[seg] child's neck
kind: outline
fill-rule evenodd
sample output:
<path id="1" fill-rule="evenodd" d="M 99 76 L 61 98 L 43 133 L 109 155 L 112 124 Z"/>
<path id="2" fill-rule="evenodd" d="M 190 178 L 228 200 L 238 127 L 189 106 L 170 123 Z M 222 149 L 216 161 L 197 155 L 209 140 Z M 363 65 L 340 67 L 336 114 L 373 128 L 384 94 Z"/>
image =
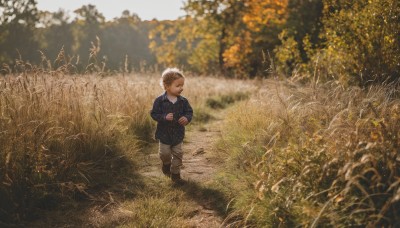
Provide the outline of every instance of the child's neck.
<path id="1" fill-rule="evenodd" d="M 177 100 L 177 96 L 170 94 L 167 92 L 167 99 L 174 104 Z"/>
<path id="2" fill-rule="evenodd" d="M 178 97 L 176 96 L 171 94 L 167 92 L 165 93 L 167 93 L 167 97 L 175 99 L 176 98 Z"/>

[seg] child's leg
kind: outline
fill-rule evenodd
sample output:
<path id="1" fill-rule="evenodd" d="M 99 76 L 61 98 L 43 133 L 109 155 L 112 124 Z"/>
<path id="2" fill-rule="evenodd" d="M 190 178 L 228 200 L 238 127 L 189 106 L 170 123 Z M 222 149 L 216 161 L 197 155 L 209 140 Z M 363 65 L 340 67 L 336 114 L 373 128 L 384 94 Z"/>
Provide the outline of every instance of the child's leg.
<path id="1" fill-rule="evenodd" d="M 180 169 L 182 165 L 182 160 L 183 154 L 182 147 L 182 143 L 179 144 L 171 147 L 172 153 L 171 171 L 172 174 L 180 174 Z"/>
<path id="2" fill-rule="evenodd" d="M 163 165 L 171 165 L 172 154 L 171 153 L 171 146 L 166 144 L 164 144 L 160 142 L 159 145 L 159 154 L 160 158 L 162 161 Z"/>
<path id="3" fill-rule="evenodd" d="M 171 146 L 160 142 L 159 145 L 159 154 L 160 158 L 162 161 L 162 171 L 164 175 L 169 176 L 171 175 L 171 165 L 172 153 Z"/>

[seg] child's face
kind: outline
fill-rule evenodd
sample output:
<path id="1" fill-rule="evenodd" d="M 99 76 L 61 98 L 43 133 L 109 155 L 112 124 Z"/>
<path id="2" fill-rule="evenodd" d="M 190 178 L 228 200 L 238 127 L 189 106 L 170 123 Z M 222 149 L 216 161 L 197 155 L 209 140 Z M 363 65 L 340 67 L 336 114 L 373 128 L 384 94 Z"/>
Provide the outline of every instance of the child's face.
<path id="1" fill-rule="evenodd" d="M 167 95 L 168 94 L 174 96 L 179 96 L 183 90 L 184 82 L 184 78 L 179 78 L 175 80 L 170 84 L 172 85 L 166 86 Z"/>

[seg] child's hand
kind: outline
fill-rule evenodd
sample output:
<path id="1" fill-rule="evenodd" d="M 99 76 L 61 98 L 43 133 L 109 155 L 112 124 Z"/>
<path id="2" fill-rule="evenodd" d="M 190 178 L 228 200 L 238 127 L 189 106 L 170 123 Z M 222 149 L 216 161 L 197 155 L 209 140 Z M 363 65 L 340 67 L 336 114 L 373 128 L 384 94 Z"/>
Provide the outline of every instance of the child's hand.
<path id="1" fill-rule="evenodd" d="M 181 117 L 178 121 L 178 123 L 182 125 L 183 126 L 187 125 L 189 121 L 188 120 L 187 118 L 183 116 L 184 117 Z"/>
<path id="2" fill-rule="evenodd" d="M 165 118 L 166 120 L 171 121 L 173 120 L 173 113 L 168 113 Z"/>

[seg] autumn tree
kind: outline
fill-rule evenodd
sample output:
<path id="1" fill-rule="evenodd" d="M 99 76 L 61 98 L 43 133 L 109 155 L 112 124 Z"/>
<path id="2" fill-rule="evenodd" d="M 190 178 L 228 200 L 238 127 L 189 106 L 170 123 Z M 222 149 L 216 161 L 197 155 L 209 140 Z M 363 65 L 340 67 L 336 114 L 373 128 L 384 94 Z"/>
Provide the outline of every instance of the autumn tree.
<path id="1" fill-rule="evenodd" d="M 307 46 L 302 42 L 306 39 L 315 47 L 322 42 L 321 37 L 323 9 L 323 0 L 311 0 L 307 1 L 301 0 L 292 0 L 288 2 L 287 10 L 288 12 L 288 17 L 284 27 L 288 32 L 290 36 L 293 36 L 295 41 L 298 43 L 302 61 L 307 62 L 309 58 L 306 52 Z"/>
<path id="2" fill-rule="evenodd" d="M 272 50 L 279 42 L 277 37 L 287 16 L 287 1 L 267 0 L 269 1 L 253 0 L 238 1 L 230 0 L 216 0 L 212 1 L 198 0 L 190 0 L 185 7 L 187 11 L 193 18 L 206 21 L 214 26 L 213 34 L 214 39 L 218 41 L 217 49 L 218 53 L 218 61 L 221 72 L 227 75 L 235 77 L 243 77 L 254 76 L 261 73 L 265 70 L 263 63 L 263 51 Z M 205 31 L 206 33 L 211 31 Z"/>
<path id="3" fill-rule="evenodd" d="M 381 82 L 387 80 L 395 80 L 399 78 L 400 74 L 400 2 L 397 0 L 324 0 L 324 37 L 326 40 L 325 47 L 320 54 L 321 63 L 331 77 L 341 81 L 346 84 L 351 83 L 356 83 Z"/>
<path id="4" fill-rule="evenodd" d="M 187 60 L 191 70 L 195 72 L 209 74 L 216 74 L 221 72 L 221 64 L 223 64 L 223 59 L 221 59 L 220 50 L 220 46 L 221 42 L 218 35 L 221 30 L 218 22 L 212 21 L 200 20 L 193 18 L 191 22 L 192 25 L 189 30 L 189 34 L 191 34 L 191 42 L 193 43 L 189 58 Z"/>
<path id="5" fill-rule="evenodd" d="M 308 74 L 308 66 L 311 65 L 310 60 L 314 54 L 314 50 L 321 47 L 322 39 L 321 40 L 322 19 L 323 0 L 311 0 L 307 1 L 299 0 L 292 0 L 288 2 L 287 9 L 287 19 L 283 25 L 283 31 L 278 35 L 280 43 L 274 49 L 274 55 L 276 67 L 276 70 L 280 73 L 290 76 L 296 71 L 302 73 Z"/>
<path id="6" fill-rule="evenodd" d="M 158 63 L 164 66 L 174 66 L 185 67 L 186 70 L 206 72 L 209 66 L 208 61 L 203 59 L 211 57 L 206 54 L 202 56 L 197 55 L 198 47 L 205 44 L 198 44 L 205 39 L 200 38 L 204 35 L 200 30 L 202 22 L 188 16 L 174 21 L 167 20 L 165 21 L 152 21 L 154 28 L 149 32 L 150 42 L 150 48 L 155 55 Z M 211 45 L 206 48 L 212 49 Z"/>
<path id="7" fill-rule="evenodd" d="M 247 37 L 249 37 L 247 44 L 248 48 L 246 49 L 248 53 L 247 57 L 249 64 L 249 72 L 250 76 L 259 75 L 268 76 L 267 70 L 271 66 L 265 63 L 268 61 L 267 53 L 271 52 L 279 43 L 278 35 L 282 30 L 288 18 L 288 0 L 248 0 L 246 3 L 246 10 L 243 19 L 244 22 L 249 31 Z"/>
<path id="8" fill-rule="evenodd" d="M 215 40 L 217 43 L 213 45 L 216 49 L 218 58 L 218 64 L 220 72 L 224 74 L 228 74 L 228 70 L 235 67 L 236 60 L 229 61 L 230 59 L 226 57 L 226 51 L 236 42 L 234 39 L 241 36 L 241 34 L 244 29 L 244 25 L 242 19 L 243 14 L 244 2 L 232 0 L 216 0 L 212 1 L 202 0 L 190 0 L 185 4 L 185 9 L 191 17 L 200 22 L 214 26 L 212 27 L 208 27 L 201 36 L 205 38 Z M 202 49 L 198 49 L 199 52 Z"/>

